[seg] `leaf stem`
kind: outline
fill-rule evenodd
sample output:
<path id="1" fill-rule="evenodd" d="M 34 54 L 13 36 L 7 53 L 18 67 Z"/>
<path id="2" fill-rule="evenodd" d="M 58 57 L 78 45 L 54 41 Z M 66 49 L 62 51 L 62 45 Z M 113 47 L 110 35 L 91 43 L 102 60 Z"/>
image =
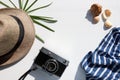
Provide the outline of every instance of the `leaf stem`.
<path id="1" fill-rule="evenodd" d="M 1 0 L 0 3 L 1 4 L 6 7 L 9 8 L 11 7 L 9 6 L 3 2 Z"/>
<path id="2" fill-rule="evenodd" d="M 15 4 L 10 0 L 8 1 L 16 8 L 17 8 Z"/>
<path id="3" fill-rule="evenodd" d="M 40 9 L 45 8 L 51 5 L 52 3 L 49 4 L 41 7 L 36 8 L 32 10 L 26 12 L 31 13 L 32 12 Z"/>
<path id="4" fill-rule="evenodd" d="M 26 0 L 23 10 L 25 10 L 26 7 L 29 1 L 30 0 Z"/>
<path id="5" fill-rule="evenodd" d="M 19 8 L 22 9 L 22 2 L 23 1 L 19 0 Z"/>
<path id="6" fill-rule="evenodd" d="M 53 19 L 53 17 L 41 16 L 39 16 L 39 17 L 47 19 Z"/>
<path id="7" fill-rule="evenodd" d="M 28 11 L 38 0 L 36 0 L 24 11 Z"/>
<path id="8" fill-rule="evenodd" d="M 33 22 L 49 30 L 53 32 L 55 32 L 55 31 L 43 24 L 33 19 Z"/>
<path id="9" fill-rule="evenodd" d="M 29 17 L 33 17 L 32 18 L 37 20 L 41 20 L 48 23 L 54 23 L 58 21 L 56 20 L 55 20 L 44 18 L 40 16 L 29 15 L 31 16 Z"/>
<path id="10" fill-rule="evenodd" d="M 42 39 L 37 35 L 35 35 L 36 38 L 43 43 L 45 43 L 43 39 Z"/>

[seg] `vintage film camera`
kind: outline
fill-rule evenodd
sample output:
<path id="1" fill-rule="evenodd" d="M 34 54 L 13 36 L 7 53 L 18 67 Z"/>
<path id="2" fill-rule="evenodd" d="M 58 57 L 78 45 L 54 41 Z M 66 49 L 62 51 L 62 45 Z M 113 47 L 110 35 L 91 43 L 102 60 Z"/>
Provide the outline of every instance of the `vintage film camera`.
<path id="1" fill-rule="evenodd" d="M 59 77 L 61 77 L 61 76 L 68 65 L 69 63 L 69 61 L 64 59 L 61 57 L 50 51 L 43 47 L 40 51 L 38 55 L 35 60 L 35 64 L 45 70 L 45 71 L 55 75 Z"/>

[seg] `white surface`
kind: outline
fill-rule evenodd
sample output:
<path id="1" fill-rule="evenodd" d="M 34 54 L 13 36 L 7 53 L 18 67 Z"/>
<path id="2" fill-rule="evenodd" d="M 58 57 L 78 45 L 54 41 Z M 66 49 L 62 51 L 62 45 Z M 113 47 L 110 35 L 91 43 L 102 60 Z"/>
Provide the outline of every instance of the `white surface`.
<path id="1" fill-rule="evenodd" d="M 36 14 L 49 16 L 53 16 L 54 18 L 58 20 L 58 22 L 54 24 L 46 24 L 53 27 L 52 28 L 55 30 L 55 33 L 53 33 L 42 28 L 36 25 L 35 24 L 36 32 L 36 33 L 42 37 L 45 41 L 45 44 L 43 44 L 37 40 L 36 39 L 30 51 L 26 57 L 16 64 L 8 68 L 0 70 L 0 80 L 18 80 L 18 78 L 30 68 L 41 47 L 43 47 L 43 46 L 49 49 L 59 55 L 70 61 L 69 65 L 66 69 L 62 76 L 59 80 L 85 80 L 85 76 L 84 72 L 79 66 L 80 63 L 84 56 L 91 50 L 93 51 L 98 45 L 102 39 L 108 32 L 111 29 L 106 30 L 105 31 L 103 27 L 104 25 L 100 15 L 100 22 L 97 24 L 93 24 L 89 21 L 86 18 L 87 12 L 92 4 L 94 3 L 98 3 L 102 5 L 103 9 L 103 10 L 108 9 L 112 10 L 112 14 L 110 18 L 108 19 L 112 22 L 113 26 L 114 26 L 118 27 L 120 24 L 120 4 L 119 6 L 120 0 L 75 0 L 54 0 L 52 5 L 49 7 L 38 12 L 36 12 Z M 38 70 L 34 72 L 27 76 L 25 80 L 57 80 L 55 79 L 54 79 L 50 76 L 42 71 Z M 41 0 L 36 4 L 40 4 L 43 5 L 47 3 L 51 2 L 51 0 Z M 8 1 L 6 0 L 5 0 L 6 2 Z"/>

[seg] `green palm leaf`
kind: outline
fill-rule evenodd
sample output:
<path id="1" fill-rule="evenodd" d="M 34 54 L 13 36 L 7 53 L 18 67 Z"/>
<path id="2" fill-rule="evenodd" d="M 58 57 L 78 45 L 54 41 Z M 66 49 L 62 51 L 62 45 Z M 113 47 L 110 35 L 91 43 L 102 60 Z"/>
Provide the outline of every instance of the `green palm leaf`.
<path id="1" fill-rule="evenodd" d="M 10 0 L 8 1 L 16 8 L 17 8 L 15 4 Z"/>
<path id="2" fill-rule="evenodd" d="M 33 19 L 33 22 L 49 30 L 53 32 L 56 32 L 54 30 L 41 23 Z"/>
<path id="3" fill-rule="evenodd" d="M 43 43 L 44 43 L 44 40 L 37 35 L 35 35 L 36 38 Z"/>
<path id="4" fill-rule="evenodd" d="M 26 12 L 30 13 L 40 9 L 45 8 L 51 5 L 52 3 L 49 4 L 41 7 L 36 8 L 32 10 Z"/>
<path id="5" fill-rule="evenodd" d="M 35 0 L 25 11 L 27 12 L 38 0 Z"/>
<path id="6" fill-rule="evenodd" d="M 30 0 L 26 0 L 23 10 L 25 10 L 27 5 L 29 1 Z"/>
<path id="7" fill-rule="evenodd" d="M 3 2 L 1 0 L 0 3 L 1 4 L 6 7 L 9 8 L 11 7 L 9 6 Z"/>
<path id="8" fill-rule="evenodd" d="M 19 8 L 22 9 L 23 5 L 22 1 L 20 0 L 18 2 L 19 4 Z"/>
<path id="9" fill-rule="evenodd" d="M 34 19 L 43 21 L 49 23 L 53 23 L 57 22 L 57 20 L 49 19 L 44 17 L 31 15 L 29 16 L 33 19 Z"/>

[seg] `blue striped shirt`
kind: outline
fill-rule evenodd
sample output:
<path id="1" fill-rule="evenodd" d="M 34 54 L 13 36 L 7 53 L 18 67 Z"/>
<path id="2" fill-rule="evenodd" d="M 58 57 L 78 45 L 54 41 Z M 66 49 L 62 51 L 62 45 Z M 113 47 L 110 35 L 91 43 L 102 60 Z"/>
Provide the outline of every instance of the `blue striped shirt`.
<path id="1" fill-rule="evenodd" d="M 81 63 L 82 68 L 85 70 L 86 74 L 86 80 L 120 80 L 120 27 L 118 28 L 113 28 L 103 39 L 99 45 L 96 49 L 96 50 L 92 52 L 91 50 L 84 58 Z"/>

